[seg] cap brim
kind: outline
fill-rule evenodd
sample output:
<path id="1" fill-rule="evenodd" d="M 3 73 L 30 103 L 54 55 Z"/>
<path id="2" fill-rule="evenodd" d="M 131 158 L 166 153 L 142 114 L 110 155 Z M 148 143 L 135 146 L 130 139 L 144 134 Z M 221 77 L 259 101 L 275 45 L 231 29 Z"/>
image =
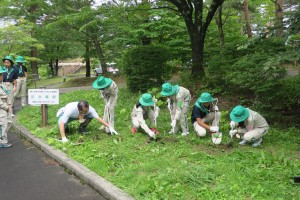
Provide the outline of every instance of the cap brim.
<path id="1" fill-rule="evenodd" d="M 112 82 L 113 81 L 109 78 L 105 78 L 106 80 L 105 84 L 99 86 L 97 83 L 99 82 L 96 80 L 92 83 L 92 87 L 95 89 L 101 89 L 105 88 L 111 84 Z"/>
<path id="2" fill-rule="evenodd" d="M 230 117 L 232 121 L 233 119 L 233 121 L 238 123 L 246 120 L 249 116 L 249 111 L 246 107 L 245 111 L 245 115 L 243 117 L 237 118 L 233 115 L 233 112 L 230 113 Z"/>

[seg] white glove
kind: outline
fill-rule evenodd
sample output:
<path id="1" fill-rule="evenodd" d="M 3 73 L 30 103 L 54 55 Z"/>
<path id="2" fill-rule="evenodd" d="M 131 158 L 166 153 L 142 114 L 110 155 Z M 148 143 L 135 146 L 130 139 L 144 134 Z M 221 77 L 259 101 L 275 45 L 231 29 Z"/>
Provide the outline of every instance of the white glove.
<path id="1" fill-rule="evenodd" d="M 171 125 L 172 127 L 176 127 L 176 120 L 172 120 Z"/>
<path id="2" fill-rule="evenodd" d="M 63 137 L 61 141 L 63 142 L 61 143 L 65 143 L 69 141 L 68 140 L 66 137 Z"/>
<path id="3" fill-rule="evenodd" d="M 230 128 L 233 129 L 235 128 L 236 123 L 233 121 L 231 121 L 230 124 Z"/>
<path id="4" fill-rule="evenodd" d="M 167 100 L 168 106 L 167 106 L 170 111 L 171 109 L 171 99 L 169 97 Z"/>
<path id="5" fill-rule="evenodd" d="M 230 130 L 229 134 L 230 134 L 231 137 L 237 133 L 237 130 Z"/>
<path id="6" fill-rule="evenodd" d="M 214 111 L 219 111 L 219 110 L 218 106 L 214 106 Z"/>
<path id="7" fill-rule="evenodd" d="M 219 132 L 219 127 L 217 126 L 211 126 L 210 129 L 211 132 Z"/>
<path id="8" fill-rule="evenodd" d="M 114 128 L 110 127 L 109 126 L 109 130 L 111 134 L 113 134 L 118 135 L 118 133 Z"/>
<path id="9" fill-rule="evenodd" d="M 151 132 L 150 130 L 149 135 L 151 138 L 156 139 L 156 136 L 154 132 L 152 130 Z"/>

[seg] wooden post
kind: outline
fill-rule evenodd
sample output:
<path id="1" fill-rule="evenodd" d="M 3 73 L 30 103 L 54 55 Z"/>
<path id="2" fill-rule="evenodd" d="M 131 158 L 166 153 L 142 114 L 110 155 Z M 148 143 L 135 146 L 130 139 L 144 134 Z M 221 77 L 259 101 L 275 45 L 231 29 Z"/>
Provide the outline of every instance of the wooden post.
<path id="1" fill-rule="evenodd" d="M 42 119 L 42 126 L 46 126 L 48 121 L 48 105 L 46 104 L 41 104 Z M 43 87 L 39 87 L 42 89 L 46 89 L 46 87 L 42 86 Z"/>

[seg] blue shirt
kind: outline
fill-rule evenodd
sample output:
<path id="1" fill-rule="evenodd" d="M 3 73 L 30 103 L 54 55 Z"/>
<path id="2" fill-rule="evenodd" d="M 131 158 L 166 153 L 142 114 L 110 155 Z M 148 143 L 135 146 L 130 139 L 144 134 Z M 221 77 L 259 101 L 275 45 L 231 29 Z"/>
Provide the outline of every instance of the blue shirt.
<path id="1" fill-rule="evenodd" d="M 18 77 L 24 77 L 25 76 L 25 72 L 27 72 L 27 67 L 23 65 L 24 66 L 20 66 L 16 64 L 17 65 L 14 65 L 15 68 L 18 72 Z"/>
<path id="2" fill-rule="evenodd" d="M 7 71 L 2 74 L 3 78 L 3 82 L 9 82 L 14 83 L 12 82 L 18 78 L 18 73 L 17 69 L 12 66 L 11 66 L 8 71 L 6 67 L 1 67 L 3 68 Z"/>

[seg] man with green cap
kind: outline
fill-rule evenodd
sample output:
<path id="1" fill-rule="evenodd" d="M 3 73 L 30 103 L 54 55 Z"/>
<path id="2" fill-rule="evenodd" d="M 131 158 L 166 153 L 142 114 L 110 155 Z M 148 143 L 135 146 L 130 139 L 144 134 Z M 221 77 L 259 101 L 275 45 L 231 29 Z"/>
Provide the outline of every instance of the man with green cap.
<path id="1" fill-rule="evenodd" d="M 262 142 L 262 138 L 267 132 L 269 128 L 269 126 L 266 120 L 258 113 L 248 108 L 246 108 L 240 105 L 238 105 L 231 111 L 230 116 L 231 119 L 230 126 L 232 130 L 230 131 L 230 135 L 238 134 L 241 135 L 243 140 L 238 144 L 243 145 L 244 145 L 251 142 L 253 147 L 258 147 Z M 234 130 L 235 126 L 236 127 L 238 128 Z"/>
<path id="2" fill-rule="evenodd" d="M 7 130 L 11 127 L 13 114 L 12 112 L 12 108 L 14 101 L 14 93 L 16 92 L 17 84 L 18 72 L 13 66 L 14 64 L 12 56 L 9 56 L 9 55 L 2 59 L 5 67 L 4 68 L 5 72 L 2 74 L 3 78 L 3 80 L 2 81 L 8 91 L 9 91 L 8 98 L 11 105 L 7 116 L 8 123 Z"/>
<path id="3" fill-rule="evenodd" d="M 150 123 L 150 127 L 154 125 L 155 124 L 154 119 L 154 118 L 158 116 L 159 109 L 156 105 L 156 109 L 155 111 L 151 108 L 153 107 L 155 103 L 151 94 L 145 93 L 134 106 L 131 115 L 133 127 L 132 127 L 131 131 L 133 134 L 136 133 L 138 128 L 141 127 L 150 137 L 155 139 L 157 134 L 159 133 L 157 129 L 148 127 L 145 121 L 145 119 L 149 119 Z"/>
<path id="4" fill-rule="evenodd" d="M 191 98 L 190 91 L 187 89 L 183 87 L 176 85 L 172 85 L 169 83 L 164 83 L 162 86 L 162 91 L 159 93 L 163 96 L 169 97 L 168 98 L 168 106 L 170 113 L 172 130 L 169 132 L 174 134 L 178 131 L 177 122 L 178 121 L 179 121 L 182 129 L 182 135 L 185 136 L 189 134 L 188 130 L 187 115 L 186 115 L 188 111 Z"/>
<path id="5" fill-rule="evenodd" d="M 8 97 L 9 92 L 6 88 L 4 84 L 2 82 L 3 78 L 2 74 L 7 71 L 5 69 L 1 67 L 0 70 L 0 117 L 0 148 L 5 148 L 13 146 L 9 143 L 8 142 L 7 134 L 8 128 L 7 129 L 8 125 L 7 116 L 11 105 L 10 104 Z"/>
<path id="6" fill-rule="evenodd" d="M 99 90 L 101 96 L 104 100 L 105 104 L 103 120 L 108 122 L 109 126 L 113 128 L 114 128 L 115 122 L 115 107 L 117 102 L 118 96 L 118 89 L 117 85 L 112 79 L 103 77 L 104 76 L 99 76 L 92 84 L 92 88 Z M 99 130 L 103 130 L 106 129 L 106 132 L 109 133 L 109 129 L 104 127 L 105 126 L 101 126 Z"/>
<path id="7" fill-rule="evenodd" d="M 191 119 L 193 125 L 197 135 L 200 137 L 202 137 L 206 136 L 206 130 L 208 130 L 213 133 L 219 132 L 219 124 L 221 116 L 221 114 L 219 111 L 218 106 L 213 104 L 213 102 L 217 101 L 217 99 L 213 98 L 211 94 L 206 92 L 205 92 L 200 95 L 193 108 Z M 208 122 L 212 122 L 212 126 L 208 125 Z"/>
<path id="8" fill-rule="evenodd" d="M 26 66 L 24 64 L 24 58 L 22 56 L 18 56 L 16 60 L 17 64 L 14 66 L 18 72 L 17 87 L 17 89 L 14 95 L 15 95 L 15 98 L 20 92 L 21 94 L 21 104 L 23 108 L 26 104 L 26 81 L 28 77 L 28 74 Z"/>

